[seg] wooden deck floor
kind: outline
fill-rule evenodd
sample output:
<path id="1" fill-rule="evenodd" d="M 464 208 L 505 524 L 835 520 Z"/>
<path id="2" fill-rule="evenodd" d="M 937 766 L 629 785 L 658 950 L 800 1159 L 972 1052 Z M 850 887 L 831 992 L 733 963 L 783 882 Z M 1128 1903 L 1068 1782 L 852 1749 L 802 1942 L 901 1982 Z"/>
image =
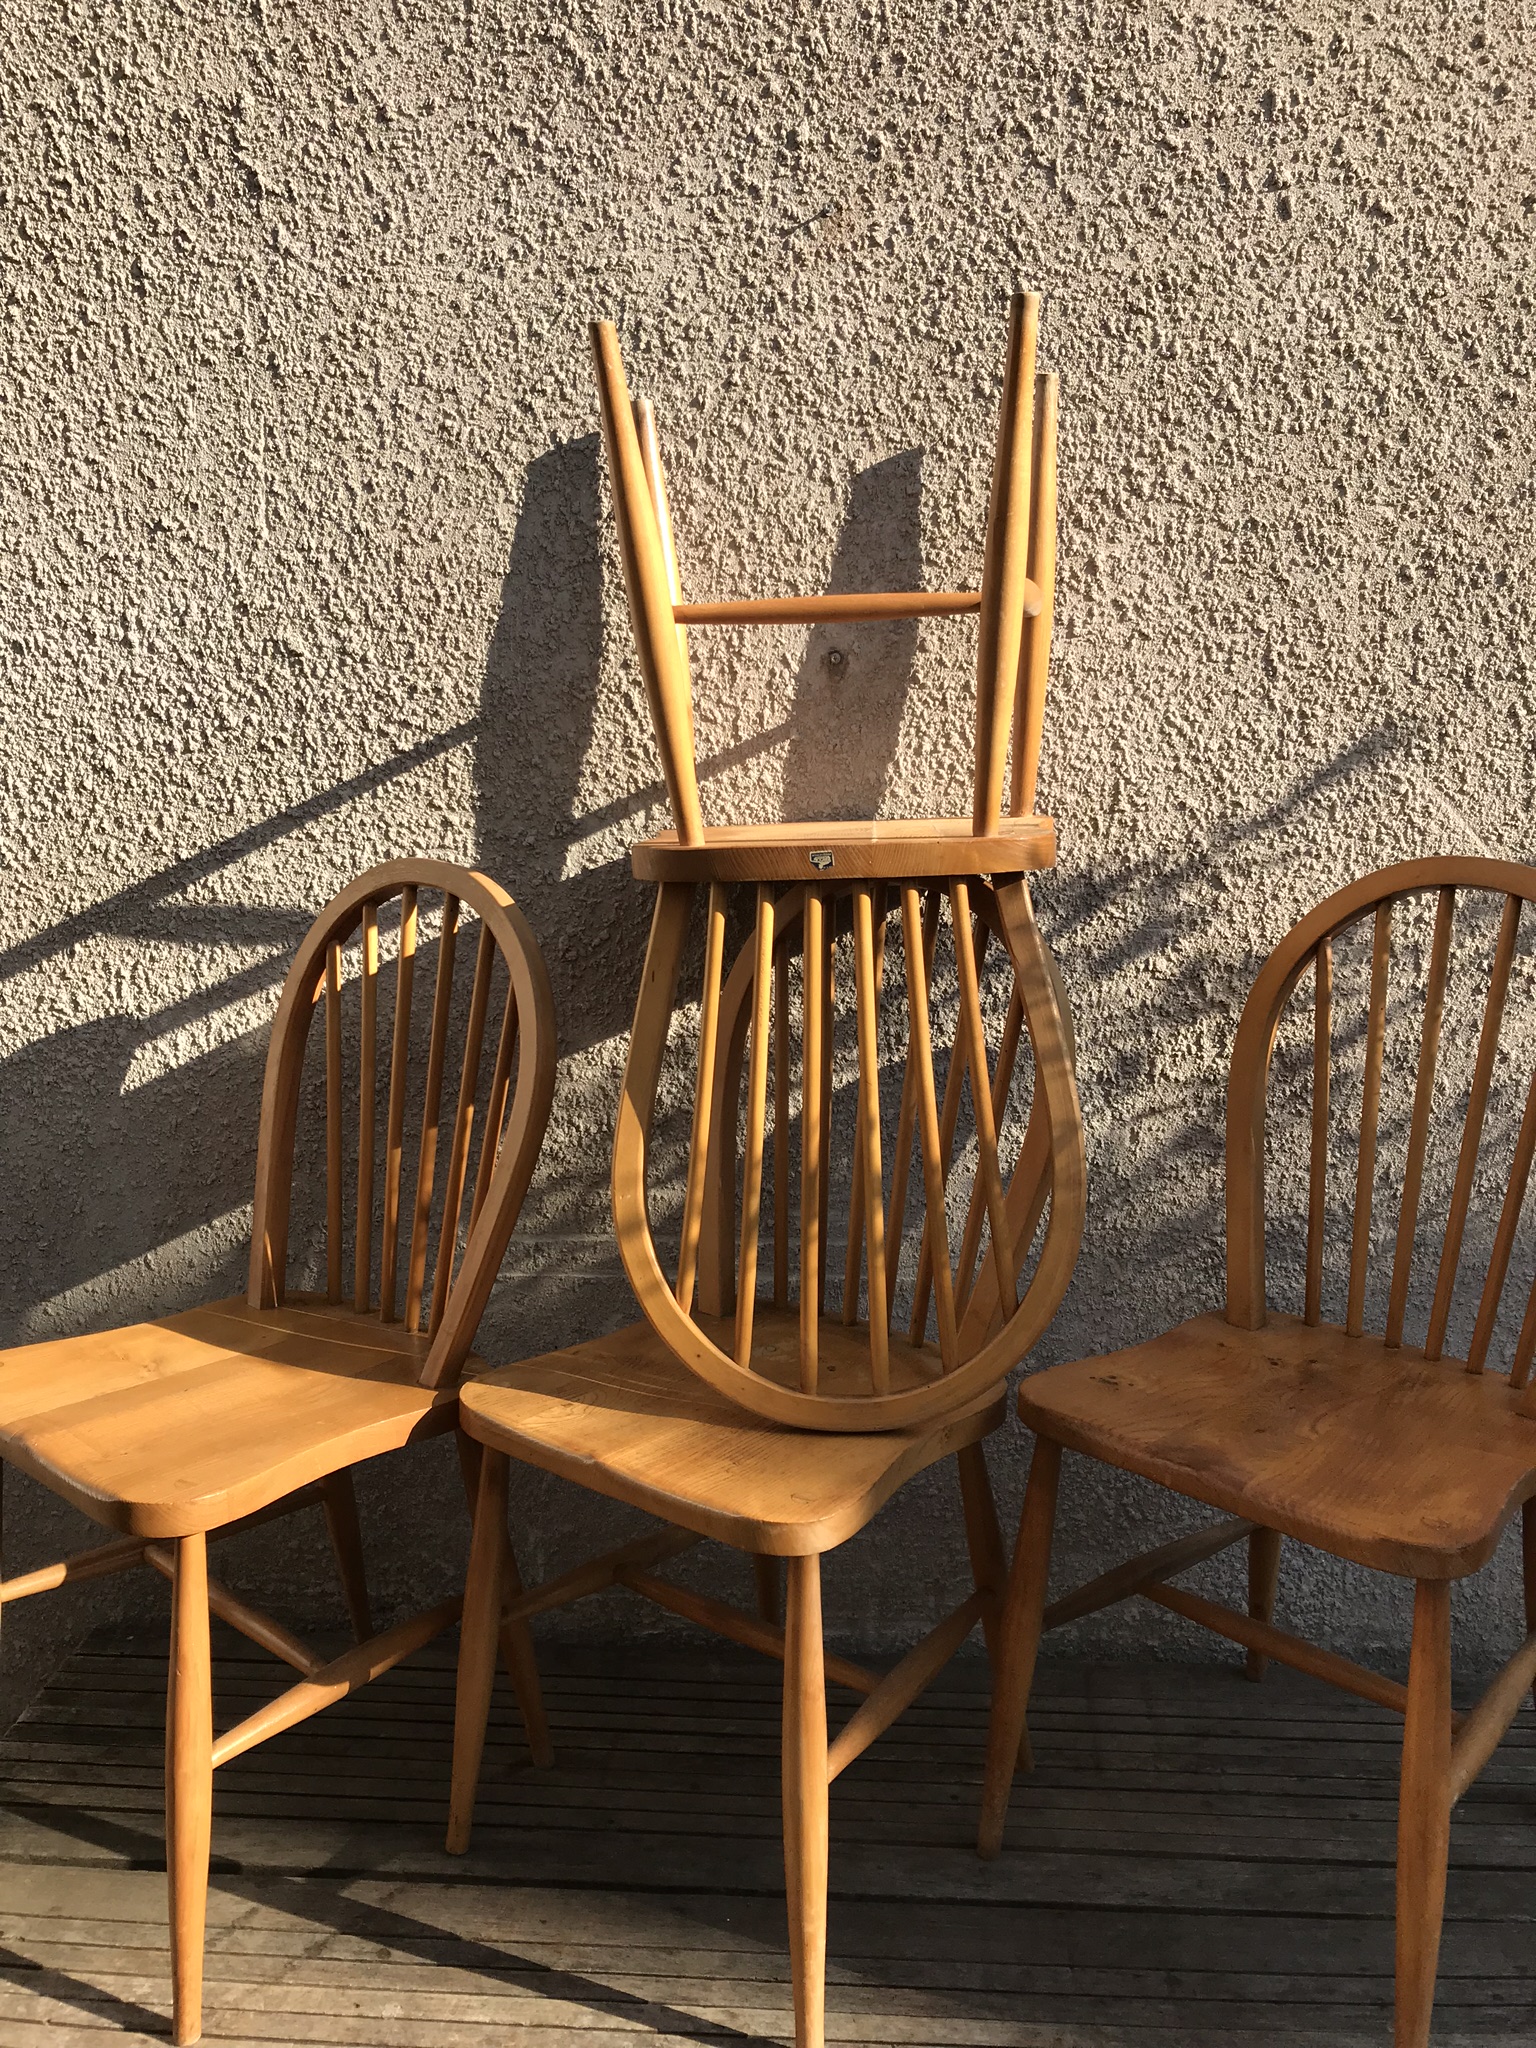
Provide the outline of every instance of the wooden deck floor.
<path id="1" fill-rule="evenodd" d="M 210 1914 L 208 2038 L 227 2044 L 362 2044 L 377 2048 L 572 2048 L 630 2037 L 752 2046 L 790 2034 L 778 1832 L 777 1669 L 747 1655 L 552 1655 L 546 1677 L 560 1761 L 548 1775 L 527 1767 L 512 1710 L 500 1698 L 474 1849 L 461 1861 L 440 1853 L 453 1683 L 447 1650 L 423 1658 L 220 1774 Z M 1396 1724 L 1393 1717 L 1281 1672 L 1256 1689 L 1228 1669 L 1044 1667 L 1034 1723 L 1040 1767 L 1016 1796 L 1009 1849 L 988 1867 L 971 1850 L 983 1708 L 980 1672 L 961 1669 L 834 1788 L 829 2034 L 839 2042 L 956 2048 L 1206 2048 L 1261 2041 L 1316 2048 L 1388 2041 Z M 133 1652 L 95 1645 L 73 1659 L 0 1750 L 0 2041 L 8 2048 L 63 2048 L 164 2039 L 167 2004 L 160 1794 L 163 1657 L 146 1643 Z M 1529 1714 L 1459 1812 L 1436 2043 L 1536 2040 L 1536 1739 Z M 231 1719 L 281 1685 L 268 1662 L 227 1636 L 218 1643 L 221 1714 Z"/>

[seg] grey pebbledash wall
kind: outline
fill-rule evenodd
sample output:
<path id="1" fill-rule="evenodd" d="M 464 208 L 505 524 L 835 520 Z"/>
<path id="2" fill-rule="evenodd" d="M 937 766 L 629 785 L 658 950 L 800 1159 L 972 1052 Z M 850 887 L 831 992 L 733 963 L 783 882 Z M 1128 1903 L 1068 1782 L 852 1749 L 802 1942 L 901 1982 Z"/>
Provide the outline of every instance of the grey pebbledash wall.
<path id="1" fill-rule="evenodd" d="M 485 1333 L 493 1358 L 590 1335 L 628 1315 L 606 1217 L 608 1133 L 649 906 L 625 868 L 628 843 L 667 822 L 616 572 L 584 323 L 610 312 L 662 424 L 688 588 L 695 594 L 975 579 L 1010 284 L 1045 292 L 1043 359 L 1062 374 L 1061 590 L 1041 800 L 1060 822 L 1061 864 L 1036 895 L 1076 1004 L 1091 1168 L 1091 1219 L 1078 1276 L 1040 1360 L 1129 1341 L 1218 1298 L 1223 1071 L 1240 998 L 1261 955 L 1305 906 L 1354 872 L 1423 849 L 1530 854 L 1536 35 L 1497 9 L 1194 6 L 386 4 L 116 5 L 17 0 L 0 42 L 0 660 L 4 662 L 0 932 L 0 1339 L 73 1332 L 240 1285 L 263 1039 L 284 961 L 317 905 L 366 862 L 417 849 L 477 861 L 513 889 L 544 939 L 565 1054 L 543 1166 Z M 697 704 L 707 815 L 964 809 L 971 733 L 970 631 L 944 623 L 852 630 L 808 635 L 698 636 Z M 834 1630 L 873 1649 L 896 1642 L 953 1593 L 964 1555 L 947 1479 L 918 1483 L 830 1573 Z M 439 1444 L 371 1474 L 364 1515 L 383 1607 L 399 1609 L 455 1576 L 464 1533 L 450 1454 Z M 3 1686 L 13 1703 L 89 1622 L 159 1616 L 164 1589 L 126 1579 L 9 1612 Z M 1389 1641 L 1404 1618 L 1400 1589 L 1317 1561 L 1287 1567 L 1286 1611 L 1356 1651 Z M 1074 1472 L 1066 1493 L 1062 1569 L 1086 1569 L 1169 1525 L 1148 1488 Z M 514 1507 L 525 1567 L 557 1568 L 624 1516 L 534 1476 Z M 297 1573 L 302 1611 L 339 1620 L 317 1529 L 253 1536 L 226 1571 L 260 1597 Z M 13 1474 L 4 1503 L 8 1569 L 50 1556 L 84 1528 Z M 1162 1616 L 1121 1608 L 1062 1647 L 1221 1655 Z M 1515 1629 L 1516 1582 L 1504 1567 L 1462 1622 L 1468 1657 L 1487 1655 Z M 1027 1453 L 1015 1429 L 992 1454 L 1010 1527 Z M 596 1603 L 569 1627 L 652 1627 L 649 1613 Z"/>

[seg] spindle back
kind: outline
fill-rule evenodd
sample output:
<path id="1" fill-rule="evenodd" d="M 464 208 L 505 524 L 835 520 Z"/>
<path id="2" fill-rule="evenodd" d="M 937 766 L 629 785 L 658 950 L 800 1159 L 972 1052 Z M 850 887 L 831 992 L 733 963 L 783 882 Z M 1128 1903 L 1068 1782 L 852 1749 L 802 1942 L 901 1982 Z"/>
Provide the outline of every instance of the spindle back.
<path id="1" fill-rule="evenodd" d="M 684 603 L 654 413 L 648 401 L 631 399 L 613 323 L 593 323 L 592 343 L 623 571 L 639 659 L 681 848 L 702 848 L 712 840 L 700 807 L 694 735 L 688 637 L 689 626 L 813 623 L 836 619 L 977 615 L 979 622 L 975 775 L 972 819 L 944 821 L 954 834 L 989 839 L 1004 830 L 1004 782 L 1010 820 L 1034 814 L 1052 624 L 1056 547 L 1057 379 L 1035 371 L 1040 301 L 1036 294 L 1015 293 L 1012 304 L 981 584 L 979 591 L 868 593 Z M 783 870 L 791 878 L 806 871 L 804 851 Z M 1011 865 L 1034 868 L 1048 862 L 1024 857 Z"/>
<path id="2" fill-rule="evenodd" d="M 400 860 L 372 868 L 327 905 L 300 947 L 281 994 L 267 1059 L 259 1138 L 249 1292 L 252 1307 L 273 1308 L 284 1301 L 295 1173 L 295 1152 L 312 1024 L 321 1016 L 325 1143 L 324 1298 L 430 1338 L 420 1383 L 452 1385 L 469 1351 L 538 1156 L 552 1096 L 555 1055 L 553 1000 L 537 940 L 512 899 L 484 875 L 438 860 Z M 436 942 L 429 1003 L 416 1002 L 424 951 Z M 386 1021 L 380 989 L 392 964 L 393 992 Z"/>
<path id="3" fill-rule="evenodd" d="M 632 1037 L 614 1152 L 614 1204 L 621 1254 L 645 1313 L 665 1343 L 699 1375 L 750 1411 L 803 1428 L 864 1431 L 917 1427 L 987 1394 L 1025 1354 L 1053 1316 L 1074 1266 L 1085 1211 L 1083 1140 L 1066 1003 L 1035 922 L 1024 877 L 951 878 L 737 890 L 747 934 L 727 970 L 732 885 L 716 880 L 705 891 L 701 1002 L 679 1034 L 671 1030 L 695 890 L 687 882 L 661 885 Z M 675 1265 L 665 1274 L 651 1225 L 647 1161 L 671 1036 L 690 1040 L 693 1105 Z M 833 1264 L 841 1264 L 841 1301 L 829 1308 Z M 947 1065 L 934 1062 L 934 1009 Z"/>
<path id="4" fill-rule="evenodd" d="M 1297 988 L 1310 984 L 1307 1214 L 1302 1310 L 1306 1323 L 1322 1322 L 1332 1239 L 1344 1256 L 1342 1322 L 1348 1334 L 1363 1335 L 1374 1302 L 1386 1346 L 1402 1347 L 1417 1293 L 1422 1295 L 1422 1353 L 1430 1361 L 1445 1356 L 1459 1281 L 1474 1248 L 1484 1271 L 1464 1356 L 1469 1371 L 1484 1370 L 1500 1317 L 1536 1148 L 1536 918 L 1524 908 L 1536 895 L 1536 868 L 1488 859 L 1449 857 L 1404 863 L 1364 878 L 1322 903 L 1280 943 L 1257 978 L 1242 1017 L 1232 1057 L 1227 1134 L 1228 1321 L 1255 1330 L 1266 1320 L 1266 1153 L 1276 1041 Z M 1338 942 L 1354 927 L 1369 927 L 1369 963 L 1358 961 L 1358 1001 L 1341 1030 Z M 1513 1386 L 1526 1387 L 1536 1349 L 1535 1281 L 1507 1361 Z M 1425 1195 L 1438 1185 L 1446 1191 L 1444 1226 L 1426 1248 Z M 1348 1079 L 1348 1143 L 1339 1147 L 1341 1060 L 1354 1051 L 1360 1056 Z M 1330 1177 L 1343 1149 L 1347 1203 L 1330 1202 Z M 1524 997 L 1511 1030 L 1511 987 Z M 1378 1225 L 1392 1225 L 1390 1260 Z"/>

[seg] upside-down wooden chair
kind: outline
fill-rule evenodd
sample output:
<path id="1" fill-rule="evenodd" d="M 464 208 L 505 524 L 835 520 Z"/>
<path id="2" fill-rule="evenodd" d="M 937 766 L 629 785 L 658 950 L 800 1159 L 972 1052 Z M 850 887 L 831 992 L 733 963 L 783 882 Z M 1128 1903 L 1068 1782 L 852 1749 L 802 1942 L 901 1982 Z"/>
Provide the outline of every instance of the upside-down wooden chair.
<path id="1" fill-rule="evenodd" d="M 980 1442 L 1003 1415 L 1003 1381 L 1054 1315 L 1075 1261 L 1084 1210 L 1083 1146 L 1066 1009 L 1032 914 L 1026 873 L 1052 861 L 1052 825 L 1032 812 L 1049 624 L 1055 396 L 1047 379 L 1031 427 L 1037 302 L 1015 301 L 981 593 L 883 595 L 684 605 L 649 408 L 631 405 L 612 327 L 593 330 L 603 418 L 631 611 L 678 828 L 635 848 L 635 873 L 660 885 L 623 1088 L 613 1161 L 613 1205 L 622 1259 L 646 1319 L 603 1339 L 493 1372 L 463 1391 L 462 1427 L 485 1448 L 463 1628 L 449 1849 L 467 1847 L 491 1691 L 497 1616 L 520 1619 L 614 1583 L 784 1662 L 783 1798 L 797 2042 L 813 2048 L 823 2040 L 828 1784 L 913 1700 L 980 1621 L 991 1630 L 1005 1566 Z M 700 819 L 683 625 L 979 611 L 982 647 L 975 811 L 971 819 L 705 827 Z M 955 1453 L 974 1583 L 973 1593 L 885 1676 L 823 1652 L 820 1556 L 860 1530 L 910 1475 Z M 655 1514 L 664 1526 L 502 1607 L 509 1456 Z M 702 993 L 691 1060 L 693 1103 L 677 1260 L 665 1272 L 650 1220 L 649 1156 L 688 935 L 703 893 Z M 757 1614 L 675 1585 L 655 1568 L 704 1537 L 755 1558 Z M 882 1155 L 881 1004 L 905 1025 L 894 1155 Z M 958 1029 L 941 1091 L 936 1081 L 931 1018 L 936 977 L 953 972 Z M 840 1058 L 857 1071 L 848 1176 L 838 1176 L 834 1084 Z M 865 1696 L 829 1745 L 826 1678 Z M 847 1193 L 841 1300 L 830 1299 L 836 1216 Z M 1002 968 L 989 1050 L 981 982 L 989 957 Z M 961 1171 L 961 1111 L 968 1086 L 978 1165 Z M 1015 746 L 1011 810 L 1000 808 L 1010 728 Z M 780 1626 L 778 1558 L 788 1559 L 787 1618 Z M 745 921 L 744 943 L 728 963 L 733 912 Z M 961 1225 L 958 1264 L 951 1254 L 950 1211 Z"/>
<path id="2" fill-rule="evenodd" d="M 1234 1044 L 1227 1109 L 1227 1306 L 1127 1350 L 1049 1369 L 1022 1384 L 1018 1411 L 1037 1437 L 1010 1582 L 989 1742 L 980 1849 L 997 1854 L 1041 1632 L 1136 1594 L 1247 1647 L 1251 1677 L 1272 1657 L 1404 1714 L 1397 1862 L 1396 2043 L 1423 2048 L 1430 2035 L 1452 1808 L 1486 1763 L 1536 1677 L 1536 1389 L 1528 1385 L 1536 1342 L 1536 1286 L 1514 1337 L 1507 1376 L 1487 1372 L 1536 1147 L 1536 1075 L 1529 1080 L 1530 1036 L 1507 1070 L 1524 1089 L 1524 1112 L 1501 1176 L 1484 1141 L 1523 907 L 1536 898 L 1536 868 L 1481 859 L 1441 857 L 1399 865 L 1355 882 L 1314 909 L 1277 947 L 1253 985 Z M 1052 1530 L 1062 1449 L 1081 1452 L 1223 1511 L 1227 1519 L 1143 1555 L 1046 1605 Z M 1272 1620 L 1283 1536 L 1415 1582 L 1409 1680 L 1401 1685 L 1278 1628 Z M 1266 1136 L 1273 1050 L 1292 995 L 1306 981 L 1312 998 L 1307 1216 L 1301 1316 L 1268 1308 L 1266 1287 Z M 1487 983 L 1450 1182 L 1448 1212 L 1420 1345 L 1406 1341 L 1437 1100 L 1462 1094 L 1445 1076 L 1444 1035 L 1458 898 L 1493 897 L 1501 910 L 1490 963 L 1469 938 L 1460 977 L 1474 995 Z M 1526 1640 L 1470 1713 L 1451 1712 L 1450 1585 L 1483 1567 L 1515 1510 L 1523 1509 Z M 1342 1325 L 1322 1320 L 1334 1068 L 1340 1041 L 1364 1046 Z M 1413 1081 L 1407 1127 L 1389 1282 L 1384 1258 L 1373 1295 L 1384 1314 L 1380 1335 L 1367 1330 L 1389 1014 L 1395 1013 Z M 1486 1269 L 1463 1358 L 1446 1354 L 1473 1200 L 1496 1181 Z M 1370 964 L 1363 1034 L 1336 1025 L 1335 941 L 1369 919 Z M 1247 1614 L 1167 1582 L 1192 1565 L 1244 1540 L 1248 1543 Z M 1393 931 L 1434 908 L 1424 976 L 1393 959 Z"/>
<path id="3" fill-rule="evenodd" d="M 201 2033 L 203 1947 L 214 1770 L 375 1677 L 455 1623 L 461 1603 L 454 1598 L 376 1634 L 372 1629 L 351 1466 L 455 1427 L 457 1386 L 481 1317 L 538 1155 L 553 1088 L 553 1000 L 536 939 L 510 897 L 483 876 L 438 860 L 402 860 L 371 869 L 327 906 L 300 947 L 281 994 L 265 1065 L 248 1294 L 108 1332 L 0 1352 L 0 1454 L 117 1535 L 110 1543 L 0 1583 L 0 1605 L 144 1562 L 172 1581 L 172 1626 L 167 1711 L 166 1816 L 175 2042 L 194 2043 Z M 324 1509 L 358 1646 L 329 1659 L 207 1574 L 207 1543 L 312 1504 Z M 286 1286 L 298 1123 L 307 1095 L 305 1047 L 316 1019 L 324 1095 L 324 1292 Z M 210 1611 L 298 1671 L 297 1684 L 215 1736 L 211 1686 Z M 525 1630 L 512 1623 L 502 1638 L 533 1748 L 546 1748 L 537 1676 Z M 430 918 L 438 939 L 424 1081 L 411 1027 L 418 942 Z M 381 943 L 395 952 L 395 995 L 389 1042 L 380 1048 Z M 415 1177 L 406 1172 L 408 1111 L 415 1139 Z M 500 1011 L 499 1038 L 486 1059 L 486 1026 Z M 355 1171 L 345 1172 L 347 1126 L 355 1134 Z"/>

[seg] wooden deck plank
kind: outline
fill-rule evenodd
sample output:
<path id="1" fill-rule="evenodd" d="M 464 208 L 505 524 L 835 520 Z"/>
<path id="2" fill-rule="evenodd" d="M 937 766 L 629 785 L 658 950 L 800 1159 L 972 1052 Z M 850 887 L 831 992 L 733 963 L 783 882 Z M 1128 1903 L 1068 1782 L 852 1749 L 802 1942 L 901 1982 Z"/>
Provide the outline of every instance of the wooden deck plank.
<path id="1" fill-rule="evenodd" d="M 220 1774 L 210 1903 L 208 2039 L 227 2048 L 472 2045 L 571 2048 L 631 2035 L 652 2043 L 781 2044 L 791 2033 L 779 1853 L 777 1672 L 743 1655 L 564 1651 L 545 1660 L 557 1769 L 531 1771 L 514 1711 L 497 1701 L 475 1845 L 464 1860 L 440 1851 L 452 1711 L 452 1645 L 437 1645 L 362 1694 Z M 1255 1689 L 1228 1668 L 1078 1668 L 1043 1666 L 1033 1723 L 1040 1767 L 1016 1793 L 1008 1851 L 988 1866 L 970 1850 L 986 1705 L 983 1673 L 959 1668 L 834 1788 L 829 2039 L 864 2048 L 1206 2048 L 1282 2038 L 1287 2048 L 1359 2048 L 1383 2040 L 1390 2001 L 1393 1836 L 1400 1723 L 1285 1672 Z M 0 1744 L 0 2039 L 10 2048 L 163 2040 L 166 1985 L 160 1798 L 164 1648 L 89 1645 Z M 1527 1714 L 1457 1820 L 1436 2048 L 1535 2039 L 1536 1717 Z M 219 1716 L 229 1721 L 281 1688 L 285 1677 L 245 1646 L 220 1637 Z"/>

